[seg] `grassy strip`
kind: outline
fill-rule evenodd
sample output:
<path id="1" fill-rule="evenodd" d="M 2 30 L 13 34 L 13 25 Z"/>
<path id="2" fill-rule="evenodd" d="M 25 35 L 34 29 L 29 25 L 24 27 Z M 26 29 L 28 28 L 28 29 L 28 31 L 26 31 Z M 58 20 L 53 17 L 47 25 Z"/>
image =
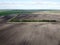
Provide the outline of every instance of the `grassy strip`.
<path id="1" fill-rule="evenodd" d="M 7 21 L 9 22 L 17 17 L 19 15 L 17 15 L 12 18 Z"/>
<path id="2" fill-rule="evenodd" d="M 11 22 L 58 22 L 55 20 L 23 20 L 14 19 L 14 20 L 9 21 Z"/>

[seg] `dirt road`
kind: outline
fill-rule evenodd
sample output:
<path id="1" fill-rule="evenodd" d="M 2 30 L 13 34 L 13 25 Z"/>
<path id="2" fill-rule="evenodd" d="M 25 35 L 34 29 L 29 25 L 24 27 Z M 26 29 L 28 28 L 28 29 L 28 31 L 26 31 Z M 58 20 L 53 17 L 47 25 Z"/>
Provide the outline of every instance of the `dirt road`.
<path id="1" fill-rule="evenodd" d="M 0 26 L 0 45 L 60 45 L 60 23 L 55 23 L 41 22 L 34 22 L 36 23 L 32 22 L 26 22 L 24 23 L 7 23 Z"/>

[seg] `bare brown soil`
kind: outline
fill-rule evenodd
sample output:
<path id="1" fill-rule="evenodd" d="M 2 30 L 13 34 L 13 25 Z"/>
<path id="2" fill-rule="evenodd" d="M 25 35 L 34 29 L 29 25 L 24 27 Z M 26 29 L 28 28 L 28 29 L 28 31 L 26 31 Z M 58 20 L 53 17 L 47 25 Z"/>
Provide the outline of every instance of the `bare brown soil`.
<path id="1" fill-rule="evenodd" d="M 19 23 L 18 22 L 16 23 L 17 22 L 13 23 L 0 24 L 0 45 L 60 45 L 60 23 L 53 23 L 49 22 L 51 23 L 45 22 L 25 22 L 21 23 L 23 22 Z"/>

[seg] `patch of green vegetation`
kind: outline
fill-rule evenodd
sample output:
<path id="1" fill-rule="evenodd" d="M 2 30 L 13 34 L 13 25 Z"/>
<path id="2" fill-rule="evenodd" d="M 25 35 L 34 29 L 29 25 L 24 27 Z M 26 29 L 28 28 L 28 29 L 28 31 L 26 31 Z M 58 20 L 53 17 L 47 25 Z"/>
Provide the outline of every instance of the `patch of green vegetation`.
<path id="1" fill-rule="evenodd" d="M 58 22 L 55 20 L 20 20 L 14 19 L 9 22 Z"/>

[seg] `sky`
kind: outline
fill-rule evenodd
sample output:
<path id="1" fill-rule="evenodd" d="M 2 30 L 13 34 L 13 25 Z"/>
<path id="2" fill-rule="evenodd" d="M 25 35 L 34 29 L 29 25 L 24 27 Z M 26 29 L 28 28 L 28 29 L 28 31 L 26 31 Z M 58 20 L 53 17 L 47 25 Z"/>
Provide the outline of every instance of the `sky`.
<path id="1" fill-rule="evenodd" d="M 0 9 L 60 9 L 60 0 L 0 0 Z"/>

